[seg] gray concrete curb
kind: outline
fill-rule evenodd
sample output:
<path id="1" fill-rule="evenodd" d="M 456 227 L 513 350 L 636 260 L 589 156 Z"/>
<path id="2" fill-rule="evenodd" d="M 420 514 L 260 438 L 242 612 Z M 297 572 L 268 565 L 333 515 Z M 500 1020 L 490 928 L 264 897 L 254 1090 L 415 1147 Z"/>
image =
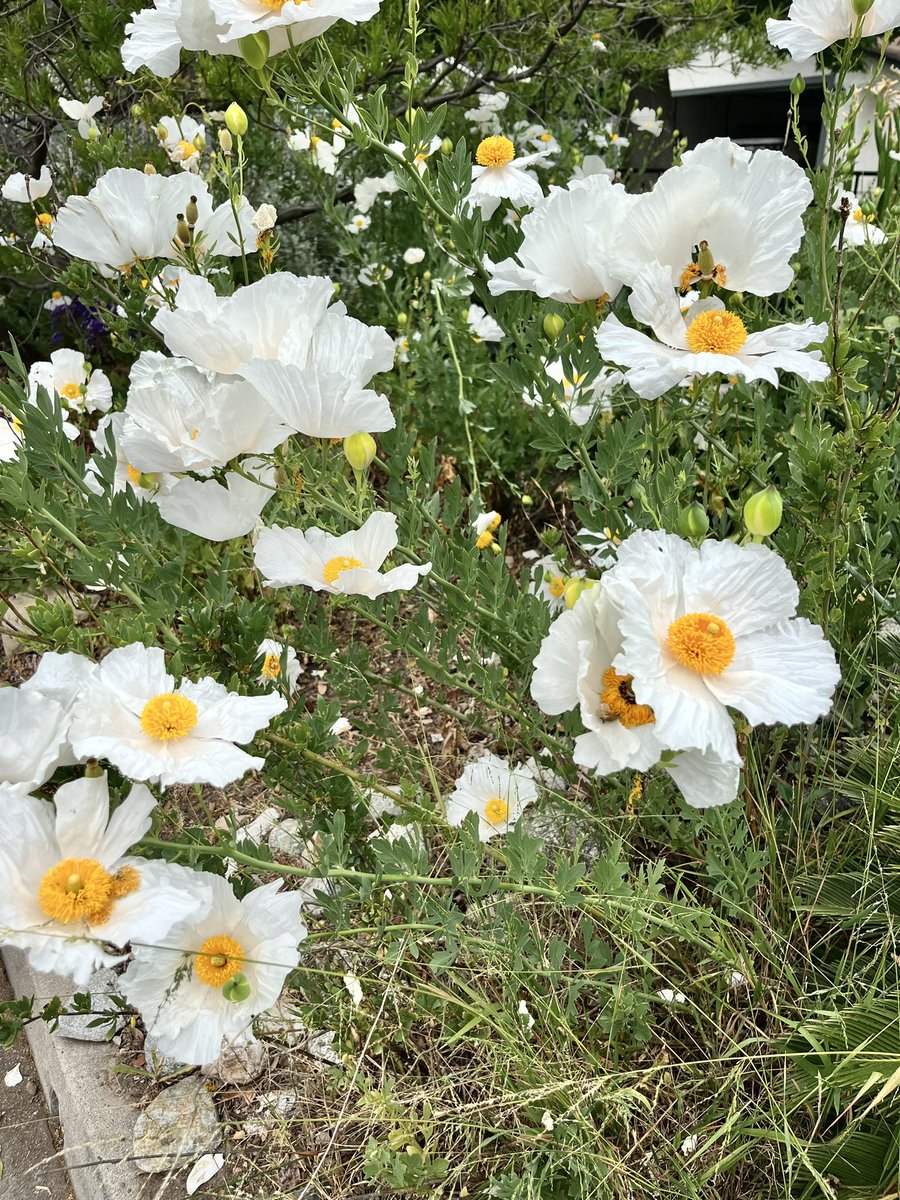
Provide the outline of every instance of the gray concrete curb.
<path id="1" fill-rule="evenodd" d="M 160 1200 L 163 1196 L 184 1195 L 183 1179 L 171 1191 L 164 1176 L 149 1176 L 138 1171 L 129 1159 L 137 1110 L 117 1086 L 111 1070 L 114 1059 L 113 1049 L 105 1042 L 89 1042 L 57 1037 L 42 1020 L 27 1025 L 28 1041 L 49 1112 L 58 1118 L 64 1140 L 63 1152 L 76 1200 Z M 56 975 L 32 971 L 22 951 L 6 948 L 1 955 L 15 996 L 35 996 L 40 1004 L 57 995 L 64 999 L 73 995 L 72 981 Z"/>

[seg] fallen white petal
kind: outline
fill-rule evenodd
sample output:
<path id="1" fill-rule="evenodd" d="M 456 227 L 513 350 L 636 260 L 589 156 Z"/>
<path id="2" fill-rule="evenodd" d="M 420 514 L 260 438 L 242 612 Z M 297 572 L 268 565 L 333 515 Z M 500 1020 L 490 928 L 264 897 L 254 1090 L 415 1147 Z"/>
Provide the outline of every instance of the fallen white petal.
<path id="1" fill-rule="evenodd" d="M 211 1179 L 223 1167 L 224 1159 L 224 1154 L 205 1154 L 195 1163 L 186 1180 L 186 1192 L 189 1196 L 194 1194 L 200 1187 Z"/>
<path id="2" fill-rule="evenodd" d="M 363 993 L 359 979 L 355 974 L 349 973 L 343 976 L 343 982 L 353 1002 L 355 1007 L 360 1007 L 363 1001 Z"/>
<path id="3" fill-rule="evenodd" d="M 23 1078 L 20 1066 L 18 1063 L 4 1075 L 4 1083 L 6 1087 L 13 1087 L 22 1082 Z"/>

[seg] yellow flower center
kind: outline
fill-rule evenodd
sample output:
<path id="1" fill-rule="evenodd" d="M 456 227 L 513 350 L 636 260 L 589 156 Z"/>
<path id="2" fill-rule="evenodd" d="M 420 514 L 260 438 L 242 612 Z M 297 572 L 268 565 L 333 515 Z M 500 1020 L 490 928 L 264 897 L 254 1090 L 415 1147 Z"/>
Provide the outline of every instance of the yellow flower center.
<path id="1" fill-rule="evenodd" d="M 549 579 L 547 586 L 550 593 L 554 598 L 559 598 L 563 593 L 565 589 L 565 581 L 563 577 L 559 576 L 554 576 Z"/>
<path id="2" fill-rule="evenodd" d="M 62 299 L 62 293 L 59 291 L 55 291 L 51 293 L 51 298 L 55 300 Z"/>
<path id="3" fill-rule="evenodd" d="M 218 934 L 206 939 L 194 958 L 194 969 L 198 979 L 209 987 L 219 989 L 231 978 L 242 970 L 244 963 L 244 950 L 240 943 L 228 935 Z"/>
<path id="4" fill-rule="evenodd" d="M 716 616 L 705 613 L 689 613 L 675 620 L 669 627 L 667 635 L 667 645 L 672 654 L 679 663 L 701 675 L 719 675 L 727 668 L 734 658 L 736 647 L 734 638 L 726 623 Z"/>
<path id="5" fill-rule="evenodd" d="M 187 736 L 197 723 L 198 717 L 197 705 L 190 699 L 177 693 L 164 693 L 150 699 L 143 708 L 140 719 L 143 732 L 149 737 L 161 741 L 177 740 Z"/>
<path id="6" fill-rule="evenodd" d="M 485 804 L 485 818 L 491 825 L 498 825 L 506 821 L 509 813 L 509 804 L 499 796 L 491 799 Z"/>
<path id="7" fill-rule="evenodd" d="M 127 470 L 128 478 L 132 485 L 136 487 L 140 485 L 141 476 L 141 472 L 131 464 L 127 464 Z"/>
<path id="8" fill-rule="evenodd" d="M 267 679 L 275 679 L 279 676 L 281 669 L 281 660 L 279 654 L 267 653 L 261 670 L 261 675 Z"/>
<path id="9" fill-rule="evenodd" d="M 48 213 L 41 213 L 36 216 L 35 221 L 36 226 L 44 228 L 47 228 L 52 225 L 52 216 Z"/>
<path id="10" fill-rule="evenodd" d="M 323 568 L 323 578 L 326 583 L 330 584 L 334 584 L 342 572 L 356 568 L 363 568 L 363 563 L 355 558 L 344 556 L 336 556 L 328 561 Z"/>
<path id="11" fill-rule="evenodd" d="M 484 549 L 491 545 L 494 540 L 493 534 L 490 530 L 486 530 L 476 538 L 476 547 L 480 550 Z"/>
<path id="12" fill-rule="evenodd" d="M 690 350 L 694 353 L 707 353 L 731 355 L 735 354 L 743 347 L 747 340 L 747 330 L 741 318 L 730 312 L 715 310 L 701 313 L 692 321 L 687 330 L 687 340 Z"/>
<path id="13" fill-rule="evenodd" d="M 852 218 L 855 222 L 860 223 L 864 222 L 866 218 L 861 208 L 857 208 L 852 214 Z"/>
<path id="14" fill-rule="evenodd" d="M 59 394 L 66 399 L 70 401 L 75 401 L 81 398 L 82 392 L 81 384 L 70 382 L 62 386 L 59 390 Z"/>
<path id="15" fill-rule="evenodd" d="M 632 690 L 633 677 L 629 675 L 620 675 L 612 667 L 603 672 L 603 689 L 600 695 L 601 703 L 607 708 L 610 719 L 616 719 L 627 728 L 634 728 L 649 724 L 655 723 L 655 716 L 651 707 L 637 703 Z"/>
<path id="16" fill-rule="evenodd" d="M 180 151 L 182 159 L 185 160 L 197 155 L 199 152 L 197 148 L 193 143 L 182 139 L 177 145 L 177 150 Z"/>
<path id="17" fill-rule="evenodd" d="M 487 167 L 500 167 L 509 164 L 515 157 L 515 147 L 511 140 L 503 136 L 490 136 L 482 141 L 477 147 L 475 156 L 477 164 Z"/>
<path id="18" fill-rule="evenodd" d="M 114 875 L 109 874 L 98 860 L 70 858 L 61 861 L 44 875 L 39 886 L 37 897 L 39 905 L 46 916 L 63 924 L 82 922 L 98 926 L 109 919 L 115 901 L 138 890 L 140 886 L 140 874 L 134 867 L 124 866 Z"/>

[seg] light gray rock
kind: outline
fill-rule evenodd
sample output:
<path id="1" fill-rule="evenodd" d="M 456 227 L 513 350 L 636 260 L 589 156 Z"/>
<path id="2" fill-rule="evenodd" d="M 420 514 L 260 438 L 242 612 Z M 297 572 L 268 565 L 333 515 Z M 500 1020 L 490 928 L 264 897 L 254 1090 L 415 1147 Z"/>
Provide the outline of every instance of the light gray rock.
<path id="1" fill-rule="evenodd" d="M 135 1125 L 132 1151 L 136 1168 L 145 1173 L 165 1172 L 189 1164 L 204 1154 L 217 1150 L 222 1144 L 223 1134 L 213 1099 L 204 1080 L 196 1075 L 164 1089 L 139 1116 Z"/>
<path id="2" fill-rule="evenodd" d="M 238 1044 L 225 1038 L 219 1055 L 215 1061 L 200 1068 L 202 1076 L 214 1078 L 231 1085 L 244 1085 L 250 1083 L 261 1075 L 268 1062 L 268 1051 L 265 1045 L 257 1040 Z"/>
<path id="3" fill-rule="evenodd" d="M 604 848 L 600 829 L 597 823 L 591 821 L 587 816 L 581 817 L 568 805 L 556 801 L 527 808 L 521 818 L 521 827 L 526 833 L 543 841 L 545 850 L 551 859 L 554 852 L 572 850 L 581 838 L 580 860 L 590 868 L 602 855 Z"/>
<path id="4" fill-rule="evenodd" d="M 119 977 L 112 969 L 106 968 L 93 973 L 85 991 L 91 995 L 91 1013 L 66 1015 L 60 1018 L 56 1032 L 59 1037 L 92 1042 L 104 1042 L 110 1040 L 110 1023 L 106 1021 L 99 1025 L 92 1025 L 101 1013 L 115 1011 L 115 1007 L 108 998 L 118 991 Z M 118 1018 L 114 1026 L 115 1032 L 121 1028 L 122 1018 Z"/>

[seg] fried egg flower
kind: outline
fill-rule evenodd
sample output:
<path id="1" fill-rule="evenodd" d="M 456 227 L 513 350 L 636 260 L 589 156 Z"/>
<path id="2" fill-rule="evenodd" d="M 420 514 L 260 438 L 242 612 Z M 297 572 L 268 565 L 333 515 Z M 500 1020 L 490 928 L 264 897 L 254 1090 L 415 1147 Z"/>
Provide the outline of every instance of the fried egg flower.
<path id="1" fill-rule="evenodd" d="M 27 792 L 47 781 L 61 763 L 67 744 L 69 720 L 64 708 L 53 700 L 36 692 L 14 687 L 2 687 L 0 691 L 0 784 L 13 786 L 18 790 Z"/>
<path id="2" fill-rule="evenodd" d="M 758 150 L 754 154 L 726 138 L 715 138 L 684 154 L 681 164 L 662 173 L 652 190 L 635 198 L 614 248 L 617 264 L 629 284 L 648 262 L 657 261 L 669 269 L 672 285 L 686 290 L 703 279 L 734 290 L 765 296 L 786 290 L 793 278 L 791 260 L 798 249 L 804 233 L 803 214 L 813 199 L 813 189 L 801 167 L 779 151 Z M 705 247 L 709 262 L 693 262 L 694 247 Z"/>
<path id="3" fill-rule="evenodd" d="M 545 149 L 518 158 L 512 140 L 502 136 L 490 136 L 480 143 L 475 152 L 476 164 L 472 169 L 472 180 L 469 192 L 462 202 L 469 210 L 478 207 L 485 221 L 491 218 L 504 199 L 518 207 L 535 207 L 543 198 L 543 191 L 537 176 L 528 168 L 547 157 L 549 152 Z"/>
<path id="4" fill-rule="evenodd" d="M 176 238 L 179 221 L 193 199 L 199 213 L 191 240 L 198 253 L 233 257 L 241 254 L 241 238 L 246 249 L 256 248 L 256 235 L 252 225 L 253 209 L 244 196 L 239 202 L 237 224 L 229 201 L 214 207 L 206 182 L 188 173 L 166 176 L 129 168 L 114 168 L 106 172 L 86 196 L 70 196 L 57 215 L 54 230 L 54 245 L 74 257 L 95 263 L 103 268 L 129 271 L 136 260 L 151 258 L 176 258 L 185 248 Z"/>
<path id="5" fill-rule="evenodd" d="M 0 194 L 5 200 L 21 203 L 32 203 L 48 194 L 53 184 L 51 172 L 45 164 L 37 177 L 21 173 L 11 174 L 5 181 L 0 189 Z"/>
<path id="6" fill-rule="evenodd" d="M 166 670 L 163 651 L 136 643 L 111 651 L 97 667 L 74 710 L 70 740 L 78 756 L 105 758 L 128 777 L 163 785 L 205 783 L 221 788 L 241 777 L 246 771 L 263 767 L 264 759 L 251 756 L 234 743 L 247 743 L 277 715 L 286 709 L 286 700 L 275 694 L 247 698 L 230 692 L 207 676 L 196 682 L 186 679 L 177 682 Z"/>
<path id="7" fill-rule="evenodd" d="M 60 107 L 67 116 L 76 121 L 79 134 L 84 140 L 95 140 L 99 135 L 99 129 L 94 118 L 102 110 L 104 103 L 103 97 L 95 95 L 86 102 L 81 102 L 60 97 L 58 101 Z"/>
<path id="8" fill-rule="evenodd" d="M 296 652 L 292 647 L 271 639 L 265 639 L 258 648 L 257 657 L 263 660 L 257 682 L 263 686 L 276 687 L 286 683 L 287 688 L 290 692 L 297 684 L 301 671 Z"/>
<path id="9" fill-rule="evenodd" d="M 641 107 L 633 110 L 630 115 L 630 122 L 639 130 L 658 138 L 664 129 L 664 123 L 659 117 L 655 108 Z"/>
<path id="10" fill-rule="evenodd" d="M 622 647 L 613 664 L 616 671 L 631 678 L 635 702 L 653 709 L 658 736 L 669 748 L 708 749 L 726 759 L 735 742 L 730 708 L 738 710 L 752 725 L 811 723 L 829 712 L 840 674 L 833 650 L 819 627 L 796 615 L 799 590 L 782 558 L 762 545 L 705 540 L 698 549 L 675 535 L 637 531 L 619 547 L 616 564 L 605 573 L 603 582 L 618 610 Z"/>
<path id="11" fill-rule="evenodd" d="M 258 523 L 265 505 L 273 498 L 275 491 L 275 467 L 259 459 L 247 458 L 241 464 L 241 469 L 226 472 L 222 480 L 184 477 L 174 481 L 169 488 L 155 492 L 151 498 L 156 504 L 163 519 L 171 525 L 212 541 L 224 541 L 249 534 Z"/>
<path id="12" fill-rule="evenodd" d="M 603 175 L 593 175 L 585 179 L 573 181 L 565 189 L 555 188 L 521 221 L 523 239 L 516 256 L 496 263 L 486 260 L 486 268 L 491 276 L 488 286 L 492 295 L 500 295 L 510 291 L 526 291 L 564 303 L 579 303 L 585 300 L 616 297 L 625 278 L 610 268 L 610 260 L 627 213 L 636 199 Z"/>
<path id="13" fill-rule="evenodd" d="M 156 127 L 157 137 L 172 162 L 177 164 L 184 170 L 195 172 L 199 170 L 202 152 L 206 145 L 206 133 L 205 126 L 189 116 L 174 117 L 168 116 L 160 119 Z"/>
<path id="14" fill-rule="evenodd" d="M 75 350 L 63 349 L 52 352 L 49 361 L 34 363 L 29 370 L 29 400 L 36 401 L 38 388 L 43 387 L 49 395 L 58 397 L 62 407 L 71 412 L 108 412 L 112 403 L 112 388 L 108 378 L 102 370 L 93 370 L 83 354 Z"/>
<path id="15" fill-rule="evenodd" d="M 620 372 L 604 367 L 591 379 L 584 373 L 575 371 L 570 363 L 567 367 L 561 359 L 545 366 L 546 377 L 553 383 L 558 385 L 562 396 L 557 398 L 562 408 L 573 423 L 583 427 L 593 416 L 599 407 L 603 412 L 611 412 L 610 397 L 626 377 Z M 523 401 L 530 407 L 546 407 L 539 392 L 526 390 L 523 394 Z"/>
<path id="16" fill-rule="evenodd" d="M 93 439 L 97 452 L 86 463 L 85 480 L 86 486 L 96 495 L 104 495 L 103 478 L 109 468 L 108 459 L 112 456 L 111 475 L 111 493 L 115 495 L 129 489 L 137 499 L 143 502 L 169 491 L 176 481 L 175 477 L 141 472 L 129 461 L 123 447 L 123 432 L 126 418 L 124 412 L 109 413 L 99 423 Z"/>
<path id="17" fill-rule="evenodd" d="M 501 326 L 482 308 L 476 304 L 470 304 L 466 314 L 466 321 L 473 339 L 476 343 L 485 342 L 500 342 L 506 336 Z"/>
<path id="18" fill-rule="evenodd" d="M 860 36 L 867 37 L 883 33 L 900 24 L 900 0 L 876 0 L 861 19 L 852 0 L 793 0 L 786 20 L 769 19 L 766 23 L 768 40 L 776 47 L 789 51 L 794 61 L 802 62 L 837 42 L 847 38 L 859 31 Z"/>
<path id="19" fill-rule="evenodd" d="M 653 707 L 636 699 L 633 677 L 616 666 L 623 647 L 619 612 L 610 597 L 603 579 L 580 596 L 572 609 L 561 614 L 551 626 L 534 661 L 531 695 L 542 711 L 554 716 L 578 707 L 586 732 L 575 737 L 573 762 L 602 776 L 625 770 L 646 771 L 658 764 L 672 776 L 688 803 L 694 807 L 711 807 L 730 802 L 737 794 L 741 762 L 732 726 L 729 740 L 724 735 L 716 753 L 704 753 L 696 749 L 672 756 L 670 745 L 662 736 Z"/>
<path id="20" fill-rule="evenodd" d="M 133 943 L 134 958 L 121 980 L 123 994 L 140 1012 L 146 1028 L 163 1052 L 187 1064 L 203 1065 L 217 1059 L 224 1039 L 240 1046 L 254 1041 L 252 1026 L 254 1018 L 270 1009 L 277 1002 L 286 978 L 299 962 L 298 944 L 307 934 L 300 916 L 300 894 L 280 891 L 281 880 L 252 889 L 241 901 L 235 897 L 227 880 L 205 872 L 194 872 L 193 890 L 201 898 L 203 918 L 184 920 L 153 944 Z"/>
<path id="21" fill-rule="evenodd" d="M 478 549 L 485 549 L 494 542 L 494 536 L 502 522 L 502 517 L 498 512 L 491 510 L 479 514 L 471 523 L 476 535 L 476 545 Z"/>
<path id="22" fill-rule="evenodd" d="M 573 579 L 583 578 L 585 574 L 584 570 L 576 570 L 566 574 L 561 570 L 559 561 L 552 555 L 539 556 L 537 551 L 525 551 L 523 558 L 532 560 L 528 590 L 529 594 L 537 595 L 546 603 L 551 613 L 556 615 L 566 607 L 565 590 L 568 583 Z"/>
<path id="23" fill-rule="evenodd" d="M 524 809 L 538 799 L 538 788 L 530 769 L 510 767 L 509 761 L 491 753 L 466 765 L 451 795 L 446 799 L 445 814 L 450 826 L 460 826 L 471 811 L 478 815 L 478 838 L 485 843 L 495 836 L 508 833 L 516 824 Z"/>
<path id="24" fill-rule="evenodd" d="M 263 573 L 265 586 L 280 587 L 301 585 L 333 594 L 362 595 L 374 598 L 390 592 L 414 588 L 420 578 L 430 572 L 432 564 L 428 562 L 420 566 L 406 563 L 382 573 L 379 569 L 398 544 L 396 515 L 375 511 L 358 530 L 335 536 L 315 527 L 305 530 L 277 527 L 266 528 L 259 533 L 254 555 L 255 566 Z"/>
<path id="25" fill-rule="evenodd" d="M 336 131 L 333 136 L 333 141 L 329 142 L 320 136 L 315 134 L 309 128 L 303 131 L 296 131 L 288 137 L 288 144 L 291 149 L 300 152 L 309 152 L 316 167 L 326 174 L 332 176 L 336 174 L 338 157 L 345 147 L 346 142 Z"/>
<path id="26" fill-rule="evenodd" d="M 126 856 L 129 849 L 150 829 L 155 800 L 147 788 L 137 783 L 111 816 L 106 774 L 74 780 L 59 787 L 53 803 L 1 788 L 5 835 L 0 848 L 0 871 L 6 883 L 0 894 L 0 941 L 24 949 L 33 969 L 70 976 L 78 986 L 86 984 L 95 969 L 120 962 L 126 955 L 109 947 L 124 947 L 134 939 L 155 942 L 165 936 L 176 921 L 203 910 L 203 900 L 189 884 L 191 871 L 167 863 Z"/>
<path id="27" fill-rule="evenodd" d="M 845 199 L 849 207 L 849 212 L 844 224 L 843 241 L 844 246 L 880 245 L 887 241 L 887 235 L 875 222 L 875 215 L 865 214 L 854 193 L 849 191 L 841 191 L 832 207 L 839 212 Z M 841 239 L 839 233 L 832 244 L 836 249 Z"/>
<path id="28" fill-rule="evenodd" d="M 671 290 L 668 270 L 654 264 L 644 268 L 635 280 L 629 303 L 634 318 L 653 329 L 656 338 L 622 324 L 615 315 L 610 315 L 596 332 L 596 342 L 603 358 L 625 368 L 625 380 L 641 398 L 654 399 L 696 375 L 740 376 L 750 381 L 763 380 L 777 386 L 780 370 L 792 372 L 811 382 L 826 380 L 831 371 L 818 351 L 808 351 L 806 347 L 823 342 L 829 332 L 825 324 L 815 325 L 810 318 L 801 324 L 784 324 L 750 333 L 739 316 L 714 297 L 696 302 L 683 314 L 675 293 Z"/>
<path id="29" fill-rule="evenodd" d="M 428 161 L 435 153 L 439 151 L 442 144 L 442 139 L 436 135 L 427 143 L 421 143 L 410 148 L 400 141 L 389 142 L 388 148 L 401 158 L 414 164 L 420 176 L 424 175 L 427 169 Z"/>

